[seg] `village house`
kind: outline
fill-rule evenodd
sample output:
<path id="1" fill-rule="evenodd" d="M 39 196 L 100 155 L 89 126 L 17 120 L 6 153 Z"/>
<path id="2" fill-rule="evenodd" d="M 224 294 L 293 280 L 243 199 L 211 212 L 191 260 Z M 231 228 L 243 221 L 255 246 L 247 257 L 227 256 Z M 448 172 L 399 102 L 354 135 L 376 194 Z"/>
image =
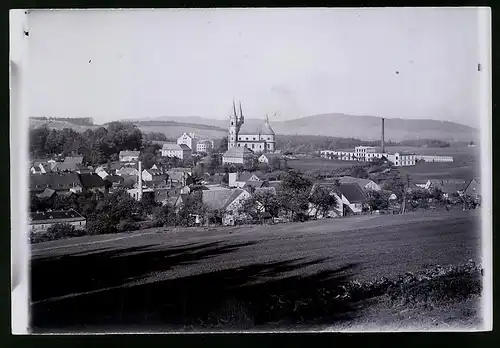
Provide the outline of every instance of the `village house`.
<path id="1" fill-rule="evenodd" d="M 463 194 L 471 197 L 474 199 L 480 199 L 481 197 L 481 188 L 479 180 L 480 179 L 474 178 L 468 182 L 465 186 L 463 190 Z"/>
<path id="2" fill-rule="evenodd" d="M 318 207 L 311 203 L 309 203 L 308 212 L 308 217 L 314 217 L 320 219 L 325 218 L 329 218 L 342 217 L 344 214 L 344 207 L 343 209 L 344 201 L 343 197 L 338 187 L 335 183 L 331 182 L 323 182 L 321 183 L 314 183 L 311 189 L 310 195 L 314 194 L 315 190 L 319 188 L 325 189 L 329 194 L 334 196 L 337 200 L 337 205 L 333 207 L 325 213 L 318 210 Z"/>
<path id="3" fill-rule="evenodd" d="M 177 158 L 183 160 L 187 159 L 191 157 L 192 151 L 188 146 L 184 144 L 166 143 L 167 144 L 163 144 L 163 146 L 161 150 L 161 155 L 164 157 Z"/>
<path id="4" fill-rule="evenodd" d="M 354 177 L 346 176 L 344 176 L 339 178 L 339 183 L 355 183 L 357 184 L 364 190 L 380 191 L 381 187 L 373 181 L 369 179 L 358 178 Z"/>
<path id="5" fill-rule="evenodd" d="M 142 179 L 145 181 L 153 181 L 156 177 L 156 179 L 161 178 L 164 180 L 166 180 L 166 174 L 164 174 L 160 169 L 156 169 L 150 168 L 152 169 L 144 169 L 142 172 Z"/>
<path id="6" fill-rule="evenodd" d="M 281 156 L 275 153 L 263 153 L 258 159 L 259 162 L 262 163 L 269 165 L 276 161 L 280 161 L 281 157 Z"/>
<path id="7" fill-rule="evenodd" d="M 186 171 L 181 171 L 173 169 L 167 171 L 167 184 L 170 186 L 177 186 L 175 185 L 187 186 L 193 183 L 193 181 L 192 177 L 190 173 Z"/>
<path id="8" fill-rule="evenodd" d="M 207 153 L 210 149 L 214 148 L 214 142 L 210 140 L 200 140 L 197 144 L 196 151 L 202 153 Z"/>
<path id="9" fill-rule="evenodd" d="M 46 174 L 50 172 L 51 171 L 51 167 L 50 166 L 47 162 L 39 161 L 34 161 L 31 166 L 30 168 L 30 172 L 33 174 Z"/>
<path id="10" fill-rule="evenodd" d="M 177 144 L 180 145 L 184 144 L 184 145 L 188 146 L 192 153 L 196 152 L 197 150 L 197 146 L 198 142 L 196 138 L 194 133 L 188 133 L 184 132 L 177 140 Z"/>
<path id="11" fill-rule="evenodd" d="M 220 212 L 223 225 L 234 225 L 239 220 L 243 218 L 242 214 L 239 211 L 244 200 L 250 198 L 251 194 L 245 190 L 237 188 L 229 190 L 208 190 L 202 191 L 202 200 L 209 208 Z"/>
<path id="12" fill-rule="evenodd" d="M 94 173 L 90 174 L 81 174 L 79 175 L 82 187 L 82 189 L 86 191 L 99 192 L 105 193 L 108 187 L 105 180 L 104 180 L 98 175 Z"/>
<path id="13" fill-rule="evenodd" d="M 85 229 L 86 225 L 86 219 L 80 214 L 71 208 L 70 210 L 63 210 L 40 212 L 31 212 L 29 218 L 30 230 L 34 233 L 40 233 L 45 231 L 49 228 L 57 224 L 68 224 L 79 230 Z"/>
<path id="14" fill-rule="evenodd" d="M 124 177 L 117 175 L 109 175 L 104 178 L 104 180 L 107 188 L 108 187 L 109 188 L 109 192 L 111 192 L 121 187 L 125 179 L 124 178 Z"/>
<path id="15" fill-rule="evenodd" d="M 358 184 L 354 183 L 346 183 L 338 185 L 338 189 L 342 196 L 343 210 L 342 216 L 361 213 L 363 210 L 363 208 L 367 201 L 367 197 L 364 192 Z"/>
<path id="16" fill-rule="evenodd" d="M 138 161 L 140 155 L 140 151 L 120 151 L 119 154 L 119 161 L 122 162 L 134 162 Z"/>
<path id="17" fill-rule="evenodd" d="M 51 189 L 55 191 L 69 191 L 72 189 L 78 192 L 78 188 L 81 188 L 81 183 L 80 178 L 78 174 L 73 172 L 74 173 L 62 173 L 34 174 L 30 174 L 30 192 L 37 193 L 41 193 L 47 188 Z"/>
<path id="18" fill-rule="evenodd" d="M 246 167 L 251 166 L 254 158 L 254 154 L 251 150 L 246 147 L 230 147 L 224 154 L 222 158 L 222 164 L 240 164 Z"/>
<path id="19" fill-rule="evenodd" d="M 236 172 L 232 173 L 229 173 L 228 176 L 229 184 L 228 182 L 229 187 L 236 187 L 241 188 L 245 186 L 246 182 L 250 181 L 253 182 L 260 182 L 261 180 L 255 173 L 245 172 L 240 173 Z"/>
<path id="20" fill-rule="evenodd" d="M 139 171 L 137 167 L 135 166 L 124 166 L 122 167 L 116 171 L 116 175 L 122 176 L 126 175 L 131 176 L 137 176 L 139 175 Z"/>

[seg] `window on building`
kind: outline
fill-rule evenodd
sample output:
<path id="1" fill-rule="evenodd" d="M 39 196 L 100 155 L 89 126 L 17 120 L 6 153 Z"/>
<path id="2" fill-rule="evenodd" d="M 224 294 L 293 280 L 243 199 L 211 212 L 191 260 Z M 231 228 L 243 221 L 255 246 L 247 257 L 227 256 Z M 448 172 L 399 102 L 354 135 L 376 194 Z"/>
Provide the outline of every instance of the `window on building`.
<path id="1" fill-rule="evenodd" d="M 232 120 L 231 122 L 231 126 L 233 126 L 234 122 Z"/>
<path id="2" fill-rule="evenodd" d="M 256 137 L 253 137 L 253 140 L 256 140 Z"/>
<path id="3" fill-rule="evenodd" d="M 240 147 L 240 145 L 242 144 L 238 143 L 238 147 Z"/>
<path id="4" fill-rule="evenodd" d="M 255 147 L 255 144 L 252 144 L 252 149 L 256 148 Z"/>

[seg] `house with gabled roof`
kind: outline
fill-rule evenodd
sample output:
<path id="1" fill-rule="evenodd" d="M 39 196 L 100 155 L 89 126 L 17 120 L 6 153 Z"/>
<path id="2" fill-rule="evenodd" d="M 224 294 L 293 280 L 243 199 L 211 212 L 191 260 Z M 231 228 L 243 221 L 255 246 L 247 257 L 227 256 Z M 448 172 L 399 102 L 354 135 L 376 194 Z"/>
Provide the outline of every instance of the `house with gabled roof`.
<path id="1" fill-rule="evenodd" d="M 308 208 L 308 216 L 317 218 L 318 219 L 327 218 L 342 217 L 344 214 L 344 202 L 342 193 L 341 193 L 337 184 L 333 182 L 315 182 L 311 188 L 310 195 L 314 194 L 315 190 L 320 189 L 318 188 L 324 189 L 330 194 L 334 196 L 337 200 L 337 206 L 333 207 L 325 214 L 322 212 L 318 211 L 318 207 L 311 203 L 309 203 Z"/>
<path id="2" fill-rule="evenodd" d="M 56 191 L 68 191 L 72 190 L 77 193 L 81 188 L 81 182 L 80 178 L 78 174 L 74 172 L 69 173 L 62 173 L 34 174 L 30 174 L 30 192 L 37 193 L 41 193 L 47 188 L 52 189 Z"/>
<path id="3" fill-rule="evenodd" d="M 368 179 L 359 178 L 348 176 L 343 176 L 338 179 L 340 183 L 344 184 L 349 183 L 355 183 L 359 185 L 363 190 L 367 190 L 380 191 L 381 187 L 372 180 Z"/>
<path id="4" fill-rule="evenodd" d="M 464 195 L 469 196 L 475 199 L 479 199 L 481 196 L 481 189 L 480 180 L 476 178 L 473 178 L 466 184 L 462 191 Z"/>
<path id="5" fill-rule="evenodd" d="M 242 217 L 239 211 L 244 200 L 252 196 L 248 191 L 242 189 L 236 188 L 235 189 L 225 190 L 206 190 L 202 191 L 202 201 L 212 210 L 220 211 L 223 225 L 234 225 L 236 221 Z"/>
<path id="6" fill-rule="evenodd" d="M 127 150 L 123 151 L 120 151 L 119 154 L 119 161 L 122 162 L 133 162 L 138 161 L 140 155 L 140 151 L 132 151 Z"/>
<path id="7" fill-rule="evenodd" d="M 83 190 L 96 192 L 98 191 L 104 193 L 111 185 L 107 184 L 105 180 L 104 180 L 98 175 L 94 173 L 90 173 L 92 174 L 81 174 L 79 175 Z"/>
<path id="8" fill-rule="evenodd" d="M 33 233 L 41 233 L 45 231 L 49 228 L 57 224 L 68 224 L 72 226 L 76 229 L 85 229 L 86 225 L 86 219 L 80 214 L 71 208 L 70 210 L 59 210 L 39 212 L 31 212 L 29 217 L 29 221 L 30 229 Z"/>
<path id="9" fill-rule="evenodd" d="M 248 172 L 244 172 L 238 173 L 239 172 L 235 172 L 233 173 L 229 173 L 228 176 L 229 186 L 232 187 L 236 187 L 240 188 L 244 187 L 247 182 L 258 182 L 262 181 L 259 176 L 255 173 Z"/>
<path id="10" fill-rule="evenodd" d="M 358 184 L 354 183 L 341 183 L 338 187 L 339 192 L 342 194 L 343 211 L 343 215 L 353 214 L 357 214 L 362 212 L 363 208 L 367 201 L 367 197 L 365 193 Z"/>

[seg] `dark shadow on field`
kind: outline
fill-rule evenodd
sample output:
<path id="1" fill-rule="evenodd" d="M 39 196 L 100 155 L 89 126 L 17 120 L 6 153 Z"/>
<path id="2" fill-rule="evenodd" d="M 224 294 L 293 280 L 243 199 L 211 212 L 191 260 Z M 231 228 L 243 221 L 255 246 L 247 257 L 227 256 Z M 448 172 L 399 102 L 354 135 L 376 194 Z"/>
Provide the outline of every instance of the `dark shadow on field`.
<path id="1" fill-rule="evenodd" d="M 285 324 L 321 321 L 330 323 L 339 320 L 348 319 L 356 314 L 359 305 L 354 301 L 340 296 L 343 292 L 341 287 L 351 280 L 353 265 L 305 276 L 291 275 L 286 273 L 323 262 L 325 259 L 310 260 L 298 259 L 278 262 L 254 264 L 185 277 L 131 285 L 129 280 L 137 280 L 156 273 L 168 271 L 174 266 L 197 262 L 203 267 L 204 259 L 233 251 L 251 243 L 227 245 L 208 243 L 199 245 L 162 250 L 143 248 L 132 248 L 125 250 L 107 250 L 96 253 L 58 258 L 34 259 L 32 267 L 32 299 L 31 318 L 33 332 L 70 329 L 87 330 L 91 327 L 112 327 L 116 330 L 131 328 L 145 330 L 154 327 L 161 329 L 176 327 L 187 330 L 208 329 L 250 329 L 256 326 L 279 322 Z M 49 300 L 54 297 L 94 290 L 110 287 L 106 290 L 72 297 Z"/>
<path id="2" fill-rule="evenodd" d="M 219 242 L 193 243 L 166 249 L 160 245 L 149 245 L 124 249 L 111 249 L 103 248 L 96 250 L 72 253 L 68 255 L 48 257 L 33 257 L 31 264 L 31 301 L 36 302 L 50 298 L 97 290 L 105 288 L 125 285 L 133 281 L 137 281 L 150 275 L 167 271 L 173 267 L 200 262 L 208 258 L 234 251 L 242 247 L 254 244 L 254 242 L 224 245 Z"/>

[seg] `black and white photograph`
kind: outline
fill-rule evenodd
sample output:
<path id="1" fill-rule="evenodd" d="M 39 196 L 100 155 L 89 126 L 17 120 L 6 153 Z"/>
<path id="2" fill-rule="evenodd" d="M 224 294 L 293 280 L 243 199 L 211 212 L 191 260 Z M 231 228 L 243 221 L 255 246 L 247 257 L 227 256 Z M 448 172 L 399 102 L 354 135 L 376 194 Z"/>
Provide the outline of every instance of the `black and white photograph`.
<path id="1" fill-rule="evenodd" d="M 94 333 L 305 332 L 486 331 L 492 330 L 491 49 L 489 8 L 271 8 L 10 10 L 12 310 L 13 334 Z"/>

